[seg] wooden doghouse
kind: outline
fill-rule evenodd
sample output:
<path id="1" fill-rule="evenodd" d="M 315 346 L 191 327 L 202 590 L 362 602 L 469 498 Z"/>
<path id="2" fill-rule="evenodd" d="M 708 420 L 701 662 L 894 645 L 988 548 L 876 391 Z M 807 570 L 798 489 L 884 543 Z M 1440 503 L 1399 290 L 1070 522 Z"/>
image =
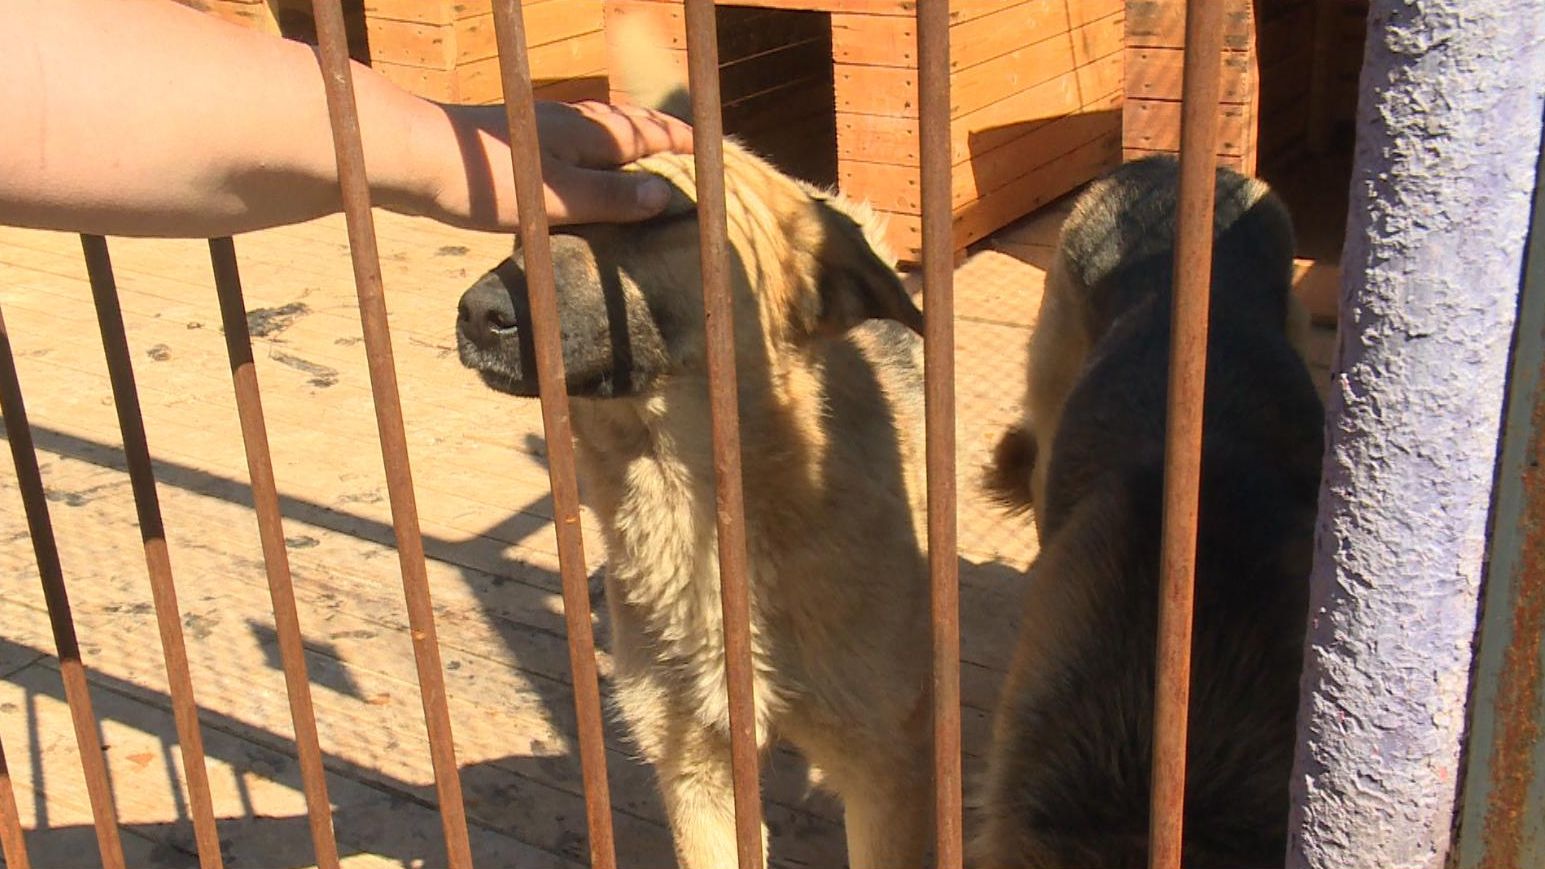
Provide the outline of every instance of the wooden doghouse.
<path id="1" fill-rule="evenodd" d="M 351 55 L 413 93 L 436 101 L 483 104 L 502 100 L 491 0 L 344 0 Z M 605 99 L 606 92 L 601 0 L 537 0 L 522 3 L 533 80 L 539 97 L 564 100 Z M 250 27 L 315 43 L 310 0 L 179 0 L 188 5 Z"/>
<path id="2" fill-rule="evenodd" d="M 749 0 L 717 8 L 725 129 L 794 174 L 865 199 L 888 216 L 894 248 L 908 262 L 918 259 L 921 235 L 918 151 L 917 61 L 914 0 Z M 959 250 L 1120 162 L 1124 0 L 949 0 L 954 238 Z M 604 0 L 608 31 L 623 16 L 647 17 L 670 42 L 674 59 L 685 76 L 685 35 L 682 0 Z"/>
<path id="3" fill-rule="evenodd" d="M 1265 174 L 1311 151 L 1325 152 L 1335 125 L 1350 122 L 1355 107 L 1356 85 L 1366 27 L 1368 0 L 1225 0 L 1223 73 L 1220 96 L 1219 161 L 1248 173 Z M 1151 153 L 1178 153 L 1185 0 L 1128 0 L 1126 7 L 1126 97 L 1123 130 L 1124 155 L 1128 160 Z"/>

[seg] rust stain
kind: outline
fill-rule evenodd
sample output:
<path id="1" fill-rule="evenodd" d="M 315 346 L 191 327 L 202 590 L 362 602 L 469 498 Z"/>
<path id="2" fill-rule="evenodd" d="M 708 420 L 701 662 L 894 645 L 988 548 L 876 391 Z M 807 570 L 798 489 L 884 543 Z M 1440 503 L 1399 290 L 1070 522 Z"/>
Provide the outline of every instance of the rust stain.
<path id="1" fill-rule="evenodd" d="M 1519 530 L 1522 546 L 1516 572 L 1510 640 L 1503 658 L 1495 709 L 1499 734 L 1491 760 L 1491 787 L 1482 835 L 1484 846 L 1478 869 L 1519 869 L 1524 836 L 1528 792 L 1534 777 L 1533 752 L 1541 737 L 1542 723 L 1539 716 L 1541 684 L 1540 652 L 1545 629 L 1545 389 L 1537 388 L 1530 426 L 1531 441 L 1522 483 L 1524 503 Z"/>

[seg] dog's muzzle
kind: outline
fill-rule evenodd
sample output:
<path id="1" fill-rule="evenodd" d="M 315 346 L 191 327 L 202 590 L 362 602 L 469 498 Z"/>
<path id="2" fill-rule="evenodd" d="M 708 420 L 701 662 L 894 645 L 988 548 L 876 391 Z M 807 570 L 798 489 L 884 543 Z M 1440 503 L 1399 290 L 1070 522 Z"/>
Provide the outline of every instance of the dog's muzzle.
<path id="1" fill-rule="evenodd" d="M 482 281 L 463 294 L 458 307 L 457 333 L 460 340 L 478 350 L 497 352 L 502 347 L 514 347 L 519 335 L 519 328 L 513 301 L 508 291 L 498 281 Z"/>
<path id="2" fill-rule="evenodd" d="M 528 349 L 524 345 L 530 342 L 528 332 L 516 308 L 516 301 L 505 278 L 495 271 L 487 274 L 464 293 L 459 302 L 456 332 L 459 359 L 464 366 L 478 371 L 485 383 L 495 390 L 521 396 L 535 395 L 535 384 L 527 382 L 530 369 Z"/>

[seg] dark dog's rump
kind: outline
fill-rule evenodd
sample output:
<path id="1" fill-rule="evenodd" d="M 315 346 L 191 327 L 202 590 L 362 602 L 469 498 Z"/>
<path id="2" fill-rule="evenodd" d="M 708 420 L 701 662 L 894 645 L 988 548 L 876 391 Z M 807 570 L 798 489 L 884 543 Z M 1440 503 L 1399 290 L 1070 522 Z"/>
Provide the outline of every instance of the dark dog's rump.
<path id="1" fill-rule="evenodd" d="M 1087 331 L 1089 351 L 1062 409 L 1050 449 L 1019 429 L 1000 446 L 998 479 L 1028 496 L 1027 470 L 1014 462 L 1049 462 L 1036 514 L 1043 550 L 1032 568 L 1021 639 L 999 708 L 977 847 L 985 867 L 1140 867 L 1146 864 L 1169 336 L 1175 173 L 1173 161 L 1150 160 L 1128 165 L 1087 194 L 1062 234 L 1063 287 Z M 1184 858 L 1191 869 L 1277 865 L 1282 857 L 1321 443 L 1322 412 L 1307 371 L 1286 336 L 1292 237 L 1286 214 L 1260 184 L 1220 171 L 1204 429 Z"/>

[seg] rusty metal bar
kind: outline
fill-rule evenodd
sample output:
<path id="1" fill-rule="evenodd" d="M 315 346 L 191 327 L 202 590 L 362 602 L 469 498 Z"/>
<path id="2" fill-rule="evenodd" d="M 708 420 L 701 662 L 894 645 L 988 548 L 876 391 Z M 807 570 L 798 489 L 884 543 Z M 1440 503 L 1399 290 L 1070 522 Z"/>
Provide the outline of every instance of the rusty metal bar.
<path id="1" fill-rule="evenodd" d="M 182 624 L 138 395 L 115 281 L 105 238 L 93 235 L 80 236 L 96 310 L 135 503 L 167 674 L 176 730 L 184 766 L 184 775 L 201 869 L 218 869 L 223 865 L 213 811 L 197 709 L 182 630 Z"/>
<path id="2" fill-rule="evenodd" d="M 228 237 L 208 240 L 240 422 L 283 669 L 296 739 L 297 753 L 316 862 L 321 869 L 339 869 L 339 860 L 321 753 L 278 498 L 238 268 L 232 239 Z"/>
<path id="3" fill-rule="evenodd" d="M 685 0 L 685 25 L 694 133 L 694 158 L 701 246 L 701 265 L 716 494 L 716 518 L 729 712 L 738 863 L 740 869 L 760 869 L 763 865 L 762 818 L 750 634 L 750 615 L 734 339 L 733 304 L 730 288 L 716 17 L 713 0 Z"/>
<path id="4" fill-rule="evenodd" d="M 1545 865 L 1545 719 L 1545 197 L 1536 195 L 1520 296 L 1493 501 L 1489 553 L 1477 655 L 1469 705 L 1468 754 L 1457 846 L 1449 865 L 1459 869 L 1523 869 Z M 1535 179 L 1545 179 L 1545 151 L 1541 148 Z"/>
<path id="5" fill-rule="evenodd" d="M 0 314 L 0 411 L 3 417 L 45 600 L 88 793 L 98 846 L 104 869 L 123 869 L 125 864 L 116 819 L 116 813 L 95 716 L 74 625 L 38 462 L 3 314 Z"/>
<path id="6" fill-rule="evenodd" d="M 544 191 L 523 15 L 517 0 L 499 0 L 494 5 L 494 18 L 516 189 L 519 223 L 531 311 L 532 327 L 554 515 L 586 807 L 592 869 L 614 869 L 616 863 L 603 728 L 571 428 Z"/>
<path id="7" fill-rule="evenodd" d="M 1222 50 L 1222 0 L 1187 0 L 1183 75 L 1178 220 L 1174 262 L 1161 558 L 1160 607 L 1155 698 L 1149 867 L 1153 869 L 1179 869 L 1182 850 L 1193 602 L 1212 251 L 1217 132 Z"/>
<path id="8" fill-rule="evenodd" d="M 2 742 L 0 745 L 0 856 L 4 857 L 7 866 L 11 869 L 30 869 L 30 862 L 15 800 L 12 780 L 10 776 Z"/>
<path id="9" fill-rule="evenodd" d="M 423 708 L 449 865 L 453 869 L 468 869 L 472 864 L 463 797 L 455 751 L 411 473 L 387 317 L 357 108 L 355 101 L 341 0 L 313 0 L 319 55 L 333 137 L 380 442 Z"/>
<path id="10" fill-rule="evenodd" d="M 963 863 L 959 616 L 957 521 L 953 270 L 954 266 L 951 194 L 948 3 L 936 0 L 917 3 L 918 70 L 924 314 L 925 398 L 928 542 L 932 611 L 934 778 L 936 864 L 943 869 L 959 869 Z"/>

